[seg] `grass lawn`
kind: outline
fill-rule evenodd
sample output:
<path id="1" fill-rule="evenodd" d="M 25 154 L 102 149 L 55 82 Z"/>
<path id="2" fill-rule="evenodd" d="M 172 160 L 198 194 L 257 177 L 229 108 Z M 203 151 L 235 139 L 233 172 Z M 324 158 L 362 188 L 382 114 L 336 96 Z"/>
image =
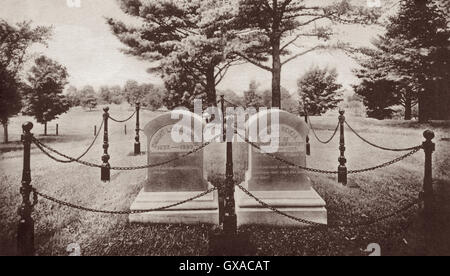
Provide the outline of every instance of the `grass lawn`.
<path id="1" fill-rule="evenodd" d="M 259 255 L 367 255 L 364 250 L 371 243 L 381 244 L 383 255 L 417 255 L 450 254 L 450 171 L 450 123 L 442 122 L 423 125 L 414 122 L 382 121 L 349 117 L 348 122 L 363 135 L 375 143 L 390 147 L 406 147 L 418 145 L 423 142 L 422 132 L 427 128 L 435 131 L 437 148 L 434 158 L 434 174 L 437 203 L 436 218 L 425 228 L 417 208 L 373 226 L 354 229 L 344 229 L 313 231 L 306 229 L 247 226 L 239 230 L 249 234 Z M 145 225 L 129 224 L 126 216 L 101 215 L 69 209 L 41 199 L 34 212 L 37 255 L 67 255 L 66 248 L 69 244 L 78 243 L 84 255 L 206 255 L 209 226 L 157 225 Z M 310 174 L 315 188 L 327 203 L 330 224 L 357 222 L 389 213 L 416 198 L 422 189 L 424 152 L 420 152 L 414 156 L 395 165 L 368 173 L 349 176 L 349 181 L 358 185 L 359 189 L 351 189 L 337 184 L 336 177 Z M 40 191 L 70 202 L 92 208 L 112 210 L 128 209 L 146 179 L 146 170 L 127 172 L 112 171 L 111 183 L 100 182 L 100 169 L 86 167 L 76 164 L 58 164 L 49 159 L 33 146 L 32 151 L 32 185 Z M 0 146 L 0 203 L 0 255 L 14 255 L 17 220 L 17 209 L 20 203 L 19 193 L 22 165 L 21 124 L 31 118 L 17 117 L 10 120 L 10 144 Z M 58 120 L 49 124 L 49 134 L 54 133 L 54 125 L 59 122 L 60 136 L 41 137 L 43 126 L 36 124 L 32 132 L 47 144 L 71 156 L 76 156 L 83 152 L 93 139 L 94 125 L 100 126 L 102 110 L 89 112 L 74 108 Z M 134 118 L 127 124 L 128 134 L 124 135 L 124 124 L 110 123 L 110 162 L 112 166 L 130 166 L 146 164 L 146 156 L 132 156 L 134 137 Z M 396 158 L 402 154 L 381 151 L 366 145 L 347 130 L 347 155 L 349 169 L 359 169 L 374 166 Z M 338 139 L 325 146 L 320 144 L 311 136 L 312 155 L 308 157 L 308 167 L 336 170 L 338 163 Z M 213 180 L 224 173 L 224 145 L 215 144 L 206 149 L 206 169 Z M 312 117 L 313 124 L 322 138 L 328 138 L 337 123 L 337 117 Z M 235 150 L 235 164 L 236 178 L 242 179 L 244 173 L 246 145 L 236 145 Z M 102 143 L 101 137 L 84 160 L 101 164 Z M 117 119 L 125 118 L 133 111 L 125 106 L 113 106 L 110 113 Z M 157 114 L 143 110 L 141 127 Z M 146 149 L 146 138 L 141 137 L 142 147 Z"/>

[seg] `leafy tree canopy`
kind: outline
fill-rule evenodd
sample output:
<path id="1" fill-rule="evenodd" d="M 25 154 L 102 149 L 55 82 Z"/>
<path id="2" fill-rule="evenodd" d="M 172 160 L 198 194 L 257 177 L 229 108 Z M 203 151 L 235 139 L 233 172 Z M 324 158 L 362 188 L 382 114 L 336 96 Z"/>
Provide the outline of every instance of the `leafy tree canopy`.
<path id="1" fill-rule="evenodd" d="M 67 84 L 68 74 L 66 68 L 49 58 L 44 56 L 41 56 L 36 59 L 34 64 L 28 73 L 26 87 L 24 90 L 24 114 L 32 116 L 40 123 L 44 124 L 57 118 L 61 114 L 66 113 L 69 109 L 70 105 L 66 97 L 62 94 L 65 86 Z"/>
<path id="2" fill-rule="evenodd" d="M 342 92 L 341 94 L 342 85 L 337 82 L 337 71 L 334 69 L 321 69 L 318 67 L 311 67 L 298 81 L 298 92 L 303 106 L 310 115 L 320 115 L 325 113 L 329 110 L 337 107 L 342 100 Z"/>

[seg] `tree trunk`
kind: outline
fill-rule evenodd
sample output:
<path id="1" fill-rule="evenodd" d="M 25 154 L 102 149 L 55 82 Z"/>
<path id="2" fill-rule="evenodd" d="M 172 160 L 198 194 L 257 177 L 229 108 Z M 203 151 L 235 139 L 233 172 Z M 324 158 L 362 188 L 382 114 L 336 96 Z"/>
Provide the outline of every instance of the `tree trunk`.
<path id="1" fill-rule="evenodd" d="M 44 125 L 44 136 L 47 136 L 47 122 L 45 122 Z"/>
<path id="2" fill-rule="evenodd" d="M 409 94 L 405 95 L 405 120 L 412 120 L 412 100 Z"/>
<path id="3" fill-rule="evenodd" d="M 278 40 L 273 43 L 273 49 L 272 56 L 273 60 L 272 71 L 272 107 L 276 107 L 281 109 L 281 68 L 280 45 L 280 41 Z"/>
<path id="4" fill-rule="evenodd" d="M 212 64 L 210 64 L 207 69 L 206 75 L 206 79 L 207 91 L 206 90 L 207 96 L 207 101 L 208 107 L 215 106 L 217 106 L 216 84 L 215 81 L 215 66 Z"/>
<path id="5" fill-rule="evenodd" d="M 431 118 L 431 111 L 434 107 L 433 106 L 432 96 L 433 98 L 432 92 L 429 88 L 427 84 L 424 91 L 420 91 L 418 96 L 419 104 L 419 122 L 424 123 L 428 122 Z"/>
<path id="6" fill-rule="evenodd" d="M 5 123 L 1 123 L 3 124 L 4 132 L 4 142 L 5 144 L 9 142 L 8 137 L 8 124 L 7 122 Z"/>

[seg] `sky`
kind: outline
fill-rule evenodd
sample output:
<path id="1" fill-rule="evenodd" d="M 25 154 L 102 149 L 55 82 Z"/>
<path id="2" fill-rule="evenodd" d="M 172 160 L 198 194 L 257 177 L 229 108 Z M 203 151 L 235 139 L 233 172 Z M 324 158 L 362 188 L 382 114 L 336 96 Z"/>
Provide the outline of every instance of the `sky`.
<path id="1" fill-rule="evenodd" d="M 102 85 L 122 85 L 128 80 L 132 79 L 141 83 L 148 82 L 159 84 L 163 83 L 157 75 L 152 75 L 146 72 L 149 63 L 124 54 L 120 50 L 123 46 L 119 40 L 112 34 L 106 22 L 105 17 L 117 18 L 129 23 L 136 22 L 121 11 L 116 0 L 1 0 L 0 9 L 0 18 L 4 19 L 11 23 L 32 20 L 34 24 L 40 25 L 53 26 L 53 37 L 49 42 L 47 48 L 37 46 L 34 51 L 44 54 L 66 66 L 70 75 L 70 85 L 81 87 L 85 85 L 92 85 L 97 88 Z M 351 70 L 357 66 L 355 62 L 344 54 L 339 52 L 322 52 L 308 54 L 288 64 L 283 68 L 282 77 L 282 86 L 286 88 L 292 93 L 296 92 L 297 80 L 307 69 L 313 66 L 336 68 L 339 74 L 338 80 L 350 91 L 353 83 L 358 82 Z M 255 80 L 261 84 L 261 88 L 269 88 L 271 84 L 271 74 L 250 64 L 243 64 L 232 68 L 217 89 L 231 89 L 239 94 L 247 88 L 251 80 Z M 371 39 L 377 32 L 370 27 L 348 26 L 340 29 L 339 39 L 357 45 L 369 46 Z M 78 7 L 67 3 L 78 1 L 82 4 Z M 308 44 L 307 40 L 299 43 Z"/>

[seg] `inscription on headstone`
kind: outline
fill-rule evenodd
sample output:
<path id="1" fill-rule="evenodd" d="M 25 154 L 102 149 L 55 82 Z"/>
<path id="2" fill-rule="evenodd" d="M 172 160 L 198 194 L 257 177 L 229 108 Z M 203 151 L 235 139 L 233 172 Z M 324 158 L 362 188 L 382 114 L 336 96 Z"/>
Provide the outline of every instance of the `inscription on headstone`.
<path id="1" fill-rule="evenodd" d="M 304 171 L 297 167 L 290 166 L 283 162 L 277 160 L 265 154 L 258 149 L 252 147 L 250 157 L 250 172 L 249 189 L 256 191 L 285 191 L 306 190 L 310 188 L 309 182 Z M 301 123 L 301 121 L 291 117 L 291 114 L 287 114 L 281 113 L 279 124 L 279 136 L 278 151 L 272 154 L 280 158 L 301 166 L 306 166 L 305 139 L 307 131 L 306 126 Z M 269 134 L 271 130 L 271 125 L 269 123 L 268 130 Z M 255 143 L 261 146 L 265 144 L 259 143 Z M 257 123 L 255 120 L 249 123 Z"/>
<path id="2" fill-rule="evenodd" d="M 145 187 L 145 192 L 170 192 L 203 191 L 207 189 L 208 185 L 203 174 L 203 150 L 200 150 L 187 156 L 183 156 L 189 152 L 201 147 L 202 143 L 194 142 L 194 135 L 203 135 L 200 133 L 195 133 L 191 130 L 191 142 L 175 142 L 172 136 L 172 130 L 174 125 L 180 121 L 172 119 L 169 113 L 151 122 L 146 126 L 145 131 L 148 143 L 148 164 L 155 164 L 179 158 L 179 159 L 161 166 L 150 168 L 148 170 L 148 178 Z M 200 120 L 192 115 L 192 124 L 195 119 Z M 189 117 L 189 114 L 184 115 Z"/>

